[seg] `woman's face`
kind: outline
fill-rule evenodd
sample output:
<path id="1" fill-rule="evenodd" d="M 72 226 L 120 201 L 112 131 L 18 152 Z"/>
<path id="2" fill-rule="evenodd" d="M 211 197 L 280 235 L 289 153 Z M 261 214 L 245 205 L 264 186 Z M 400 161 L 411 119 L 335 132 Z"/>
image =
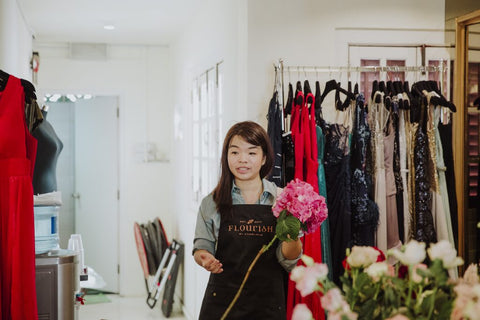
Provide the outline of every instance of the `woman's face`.
<path id="1" fill-rule="evenodd" d="M 234 136 L 230 142 L 228 150 L 228 162 L 229 168 L 236 180 L 243 181 L 249 181 L 257 179 L 260 179 L 260 169 L 265 162 L 266 158 L 261 147 L 253 145 L 249 143 L 239 136 Z"/>

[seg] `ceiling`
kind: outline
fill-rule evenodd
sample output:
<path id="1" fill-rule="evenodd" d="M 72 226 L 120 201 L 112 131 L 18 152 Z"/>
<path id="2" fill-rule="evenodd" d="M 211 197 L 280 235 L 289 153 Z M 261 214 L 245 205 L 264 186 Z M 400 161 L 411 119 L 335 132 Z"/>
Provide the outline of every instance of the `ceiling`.
<path id="1" fill-rule="evenodd" d="M 204 1 L 196 0 L 86 0 L 79 1 L 66 0 L 16 0 L 29 28 L 37 41 L 97 43 L 132 44 L 168 45 L 179 35 L 185 26 Z M 104 25 L 115 25 L 115 30 L 105 30 Z"/>

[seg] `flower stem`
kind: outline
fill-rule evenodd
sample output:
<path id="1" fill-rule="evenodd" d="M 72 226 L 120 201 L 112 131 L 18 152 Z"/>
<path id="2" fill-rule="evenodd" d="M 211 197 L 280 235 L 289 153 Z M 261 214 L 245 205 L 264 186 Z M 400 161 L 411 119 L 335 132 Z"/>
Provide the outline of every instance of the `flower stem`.
<path id="1" fill-rule="evenodd" d="M 408 293 L 406 303 L 407 307 L 410 308 L 410 304 L 413 288 L 412 284 L 412 280 L 413 272 L 412 273 L 413 266 L 411 265 L 409 265 L 408 270 L 409 275 L 408 284 Z"/>
<path id="2" fill-rule="evenodd" d="M 432 301 L 432 302 L 429 308 L 429 311 L 427 319 L 431 319 L 432 314 L 434 310 L 435 304 L 435 297 Z M 437 292 L 437 288 L 435 288 L 433 292 L 434 298 Z"/>
<path id="3" fill-rule="evenodd" d="M 244 278 L 236 294 L 228 307 L 224 313 L 221 318 L 221 320 L 225 320 L 227 316 L 228 315 L 238 299 L 249 276 L 253 268 L 260 256 L 270 248 L 273 243 L 277 238 L 276 234 L 271 241 L 266 245 L 262 246 L 262 247 L 259 251 L 254 259 L 250 265 Z"/>

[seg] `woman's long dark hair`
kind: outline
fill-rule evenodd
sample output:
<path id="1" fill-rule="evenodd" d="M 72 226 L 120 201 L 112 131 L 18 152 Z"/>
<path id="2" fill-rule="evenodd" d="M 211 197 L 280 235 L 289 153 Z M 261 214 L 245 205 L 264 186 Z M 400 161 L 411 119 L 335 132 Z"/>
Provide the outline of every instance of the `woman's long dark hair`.
<path id="1" fill-rule="evenodd" d="M 244 121 L 233 125 L 227 133 L 223 144 L 221 160 L 221 175 L 218 183 L 213 192 L 213 198 L 216 204 L 218 212 L 223 216 L 226 214 L 231 212 L 232 206 L 232 200 L 231 191 L 233 184 L 234 177 L 229 168 L 228 161 L 228 151 L 231 141 L 234 136 L 239 136 L 249 143 L 256 146 L 260 146 L 265 157 L 265 162 L 260 170 L 260 178 L 262 179 L 270 173 L 273 165 L 273 151 L 267 132 L 257 123 L 250 121 Z"/>

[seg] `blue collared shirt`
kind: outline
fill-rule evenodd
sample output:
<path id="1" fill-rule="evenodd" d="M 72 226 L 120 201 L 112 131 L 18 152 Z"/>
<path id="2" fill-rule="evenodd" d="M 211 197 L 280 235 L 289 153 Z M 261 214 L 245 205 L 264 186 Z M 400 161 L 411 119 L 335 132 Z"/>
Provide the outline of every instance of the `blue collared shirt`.
<path id="1" fill-rule="evenodd" d="M 205 249 L 214 255 L 215 254 L 219 231 L 220 223 L 220 215 L 217 211 L 216 204 L 213 199 L 213 195 L 210 194 L 202 200 L 198 213 L 195 232 L 193 252 L 200 249 Z M 257 203 L 261 205 L 273 205 L 275 201 L 277 193 L 277 188 L 275 184 L 263 178 L 263 191 Z M 279 243 L 276 252 L 277 260 L 287 271 L 291 271 L 296 264 L 301 255 L 295 259 L 289 260 L 284 257 L 281 251 L 281 243 Z M 232 191 L 232 205 L 242 204 L 246 204 L 239 188 L 233 182 Z"/>

